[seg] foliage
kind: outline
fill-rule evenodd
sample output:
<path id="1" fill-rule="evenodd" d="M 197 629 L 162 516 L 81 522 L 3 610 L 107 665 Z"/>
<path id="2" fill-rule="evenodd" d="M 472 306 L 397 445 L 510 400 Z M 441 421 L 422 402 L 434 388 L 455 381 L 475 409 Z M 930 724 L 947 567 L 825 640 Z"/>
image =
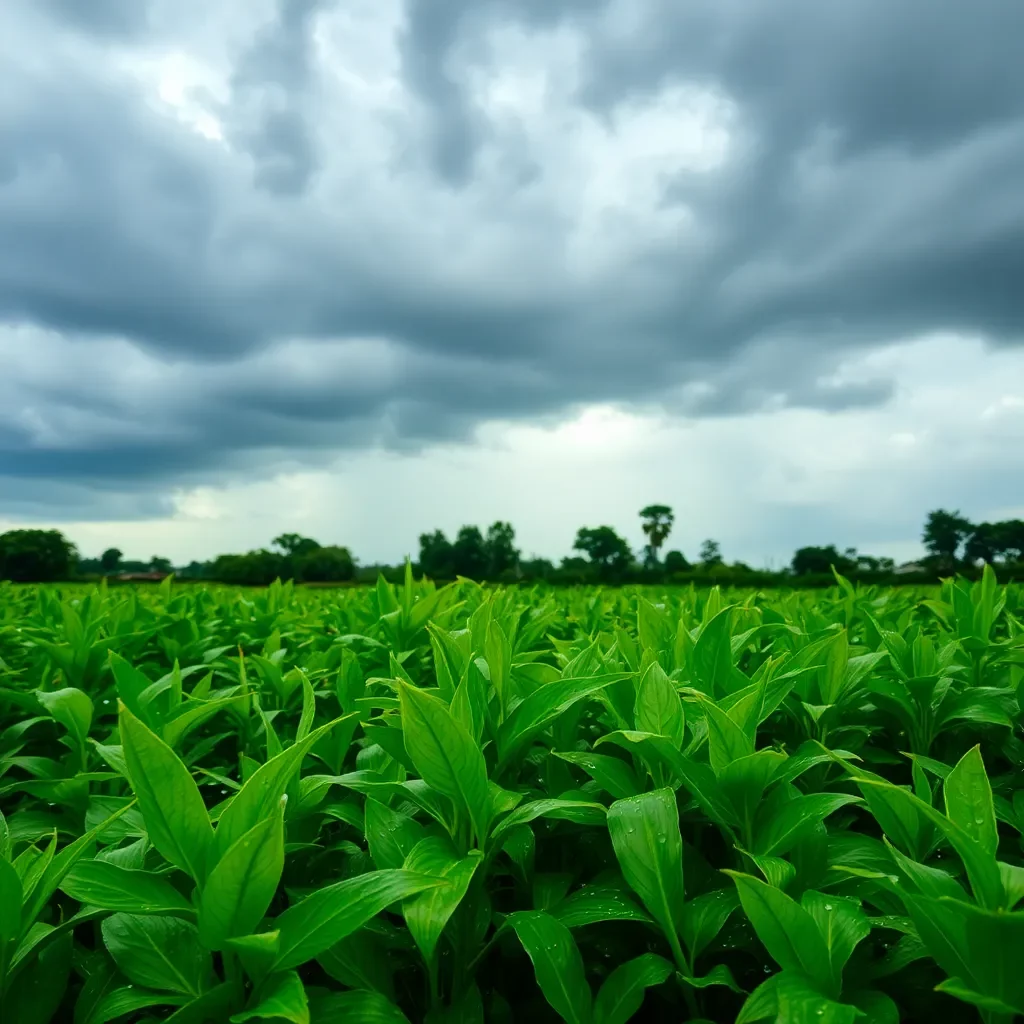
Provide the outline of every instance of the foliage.
<path id="1" fill-rule="evenodd" d="M 674 522 L 674 511 L 667 505 L 651 504 L 642 509 L 639 514 L 642 521 L 642 529 L 648 539 L 645 561 L 650 565 L 657 565 L 659 551 L 670 533 Z"/>
<path id="2" fill-rule="evenodd" d="M 75 547 L 57 530 L 22 529 L 9 531 L 0 535 L 0 578 L 21 582 L 49 582 L 68 578 L 73 569 L 77 555 Z"/>
<path id="3" fill-rule="evenodd" d="M 722 564 L 723 559 L 719 542 L 712 539 L 707 539 L 702 543 L 699 554 L 699 560 L 702 565 L 706 567 L 711 567 Z"/>
<path id="4" fill-rule="evenodd" d="M 664 561 L 664 568 L 666 573 L 670 575 L 686 571 L 690 567 L 684 555 L 679 550 L 671 550 L 666 553 Z"/>
<path id="5" fill-rule="evenodd" d="M 420 536 L 419 567 L 423 573 L 433 579 L 450 580 L 460 577 L 478 580 L 502 580 L 514 576 L 519 564 L 519 552 L 515 545 L 515 531 L 508 522 L 497 521 L 490 526 L 485 537 L 477 526 L 462 526 L 453 544 L 440 530 Z"/>
<path id="6" fill-rule="evenodd" d="M 99 562 L 103 573 L 111 573 L 116 572 L 120 565 L 123 558 L 123 552 L 115 547 L 106 549 L 102 554 Z"/>
<path id="7" fill-rule="evenodd" d="M 699 1020 L 719 1022 L 1010 1021 L 1024 1012 L 1024 740 L 1024 589 L 998 585 L 993 573 L 924 590 L 857 587 L 840 575 L 830 591 L 761 592 L 654 588 L 547 590 L 416 583 L 408 566 L 402 584 L 329 592 L 276 583 L 260 591 L 161 584 L 157 589 L 0 586 L 0 1019 L 24 1022 L 348 1020 L 411 1022 Z"/>
<path id="8" fill-rule="evenodd" d="M 582 528 L 578 531 L 573 547 L 587 555 L 598 579 L 604 581 L 623 579 L 631 563 L 632 557 L 628 544 L 609 525 L 594 528 Z"/>
<path id="9" fill-rule="evenodd" d="M 348 549 L 341 546 L 319 546 L 295 558 L 294 576 L 304 582 L 341 582 L 353 579 L 355 571 L 354 561 Z"/>
<path id="10" fill-rule="evenodd" d="M 956 563 L 958 551 L 971 532 L 972 524 L 957 511 L 953 512 L 940 509 L 928 513 L 922 537 L 922 541 L 927 551 L 943 565 L 949 567 Z"/>
<path id="11" fill-rule="evenodd" d="M 792 571 L 795 576 L 803 576 L 816 573 L 821 574 L 829 573 L 834 567 L 838 572 L 846 574 L 857 567 L 855 560 L 838 552 L 834 545 L 826 546 L 809 546 L 798 549 L 795 553 L 792 560 Z"/>

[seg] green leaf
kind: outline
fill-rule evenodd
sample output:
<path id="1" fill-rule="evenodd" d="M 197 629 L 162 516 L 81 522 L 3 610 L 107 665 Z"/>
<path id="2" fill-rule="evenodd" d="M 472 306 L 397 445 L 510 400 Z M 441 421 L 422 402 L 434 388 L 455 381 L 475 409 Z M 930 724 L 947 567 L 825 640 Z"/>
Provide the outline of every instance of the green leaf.
<path id="1" fill-rule="evenodd" d="M 430 962 L 445 926 L 466 894 L 474 874 L 482 859 L 479 851 L 471 851 L 469 855 L 460 858 L 450 842 L 440 837 L 427 837 L 418 843 L 409 854 L 403 866 L 406 871 L 442 878 L 444 883 L 406 900 L 403 906 L 403 913 L 409 930 L 426 961 Z"/>
<path id="2" fill-rule="evenodd" d="M 406 748 L 424 781 L 434 789 L 447 797 L 468 814 L 477 837 L 483 843 L 491 818 L 491 806 L 486 767 L 480 747 L 464 726 L 453 718 L 447 706 L 438 698 L 400 681 L 399 690 Z"/>
<path id="3" fill-rule="evenodd" d="M 356 990 L 352 991 L 325 993 L 315 998 L 310 998 L 312 1024 L 338 1024 L 342 1022 L 349 1024 L 409 1024 L 408 1019 L 397 1006 L 384 996 L 376 992 Z"/>
<path id="4" fill-rule="evenodd" d="M 602 804 L 583 801 L 552 798 L 547 798 L 530 802 L 515 809 L 495 825 L 491 836 L 492 840 L 497 840 L 519 825 L 523 825 L 540 817 L 560 818 L 592 824 L 600 824 L 604 822 L 606 810 Z"/>
<path id="5" fill-rule="evenodd" d="M 272 931 L 239 936 L 226 940 L 224 948 L 237 954 L 245 970 L 254 981 L 259 982 L 270 973 L 272 964 L 280 952 L 280 932 Z"/>
<path id="6" fill-rule="evenodd" d="M 218 820 L 215 842 L 215 855 L 218 860 L 242 836 L 271 814 L 310 750 L 334 728 L 358 714 L 353 712 L 324 725 L 308 734 L 305 738 L 270 759 L 256 770 L 245 782 L 241 789 L 232 799 Z"/>
<path id="7" fill-rule="evenodd" d="M 887 794 L 892 802 L 912 809 L 936 825 L 953 847 L 964 864 L 976 898 L 985 907 L 994 909 L 1003 905 L 1004 895 L 1001 877 L 996 860 L 983 849 L 980 844 L 954 822 L 938 811 L 922 801 L 909 791 L 880 780 L 872 781 L 865 783 L 862 788 L 876 787 Z"/>
<path id="8" fill-rule="evenodd" d="M 568 928 L 543 911 L 512 913 L 507 920 L 516 933 L 533 964 L 538 984 L 546 999 L 564 1021 L 574 1024 L 589 1024 L 592 1018 L 592 995 L 586 980 L 581 956 Z"/>
<path id="9" fill-rule="evenodd" d="M 136 984 L 195 997 L 201 993 L 212 974 L 210 955 L 200 944 L 198 932 L 194 925 L 176 918 L 117 913 L 104 920 L 101 927 L 104 944 L 122 973 Z"/>
<path id="10" fill-rule="evenodd" d="M 618 757 L 587 752 L 554 752 L 556 757 L 583 768 L 601 788 L 617 799 L 636 795 L 641 791 L 641 787 L 631 766 Z"/>
<path id="11" fill-rule="evenodd" d="M 119 716 L 122 744 L 131 782 L 145 821 L 150 840 L 159 852 L 171 863 L 185 871 L 200 885 L 205 880 L 208 854 L 213 842 L 213 830 L 199 789 L 185 765 L 172 750 L 122 704 Z"/>
<path id="12" fill-rule="evenodd" d="M 246 1021 L 257 1019 L 272 1019 L 288 1021 L 292 1024 L 310 1024 L 310 1012 L 304 987 L 297 973 L 292 970 L 274 975 L 260 989 L 258 1002 L 251 1008 L 233 1015 L 229 1020 L 234 1024 L 242 1024 Z"/>
<path id="13" fill-rule="evenodd" d="M 620 965 L 606 979 L 602 985 L 594 1004 L 594 1024 L 625 1024 L 640 1010 L 647 988 L 661 984 L 670 977 L 674 969 L 669 961 L 653 953 L 647 953 Z"/>
<path id="14" fill-rule="evenodd" d="M 568 927 L 573 928 L 593 923 L 617 920 L 621 921 L 628 920 L 650 923 L 652 919 L 618 889 L 598 886 L 585 886 L 548 908 L 548 912 Z"/>
<path id="15" fill-rule="evenodd" d="M 827 986 L 831 984 L 832 976 L 829 952 L 815 921 L 808 912 L 785 893 L 747 874 L 726 870 L 736 884 L 742 906 L 755 931 L 768 952 L 784 971 L 792 971 L 805 974 L 818 984 Z"/>
<path id="16" fill-rule="evenodd" d="M 708 765 L 688 757 L 663 738 L 644 733 L 628 732 L 616 732 L 603 737 L 599 742 L 613 742 L 626 748 L 637 747 L 646 761 L 652 764 L 663 764 L 677 775 L 697 804 L 712 821 L 727 828 L 733 819 L 731 806 L 725 800 L 713 770 Z"/>
<path id="17" fill-rule="evenodd" d="M 979 844 L 988 855 L 994 858 L 998 848 L 998 834 L 992 792 L 980 752 L 980 746 L 976 745 L 965 754 L 946 777 L 943 787 L 947 817 Z"/>
<path id="18" fill-rule="evenodd" d="M 815 793 L 798 796 L 778 807 L 766 803 L 765 808 L 767 820 L 757 822 L 754 852 L 761 856 L 779 856 L 789 851 L 796 842 L 817 824 L 843 806 L 859 802 L 859 798 L 851 794 L 835 793 Z"/>
<path id="19" fill-rule="evenodd" d="M 529 741 L 578 702 L 600 691 L 620 679 L 629 678 L 628 672 L 576 678 L 564 678 L 541 686 L 517 705 L 502 724 L 498 731 L 499 768 L 511 762 Z"/>
<path id="20" fill-rule="evenodd" d="M 725 799 L 729 801 L 736 818 L 747 832 L 752 831 L 757 812 L 765 790 L 787 758 L 785 754 L 771 749 L 763 749 L 752 754 L 738 758 L 723 767 L 718 774 L 718 784 Z"/>
<path id="21" fill-rule="evenodd" d="M 85 692 L 76 688 L 65 688 L 52 691 L 35 690 L 37 699 L 51 717 L 63 726 L 80 747 L 85 745 L 93 717 L 94 709 L 92 700 Z"/>
<path id="22" fill-rule="evenodd" d="M 488 623 L 484 650 L 491 681 L 503 711 L 508 707 L 511 695 L 510 690 L 510 680 L 512 653 L 508 639 L 499 624 L 492 620 Z"/>
<path id="23" fill-rule="evenodd" d="M 1017 1016 L 1017 1011 L 997 998 L 979 993 L 968 986 L 963 979 L 954 976 L 946 979 L 936 986 L 936 990 L 950 995 L 962 1001 L 975 1006 L 989 1014 L 1000 1016 L 1004 1015 L 1011 1018 Z"/>
<path id="24" fill-rule="evenodd" d="M 90 829 L 54 856 L 53 851 L 55 843 L 51 844 L 46 854 L 37 865 L 38 871 L 32 886 L 27 885 L 23 876 L 23 895 L 22 924 L 23 930 L 30 922 L 34 922 L 69 870 L 92 848 L 97 837 L 126 812 L 131 805 L 127 804 L 114 812 L 102 822 Z"/>
<path id="25" fill-rule="evenodd" d="M 680 931 L 683 941 L 689 952 L 692 961 L 715 939 L 733 911 L 738 907 L 738 897 L 735 889 L 721 889 L 704 894 L 686 902 L 680 916 Z"/>
<path id="26" fill-rule="evenodd" d="M 749 995 L 736 1019 L 735 1024 L 756 1024 L 767 1021 L 777 1021 L 778 1015 L 778 987 L 780 974 L 775 974 L 762 983 Z"/>
<path id="27" fill-rule="evenodd" d="M 843 969 L 858 943 L 867 937 L 871 929 L 870 923 L 857 900 L 809 890 L 802 895 L 801 904 L 815 921 L 827 947 L 835 991 L 841 991 Z"/>
<path id="28" fill-rule="evenodd" d="M 89 1013 L 80 1020 L 76 1014 L 75 1024 L 105 1024 L 138 1011 L 159 1006 L 180 1006 L 188 1001 L 188 997 L 164 992 L 151 992 L 127 986 L 115 989 L 105 994 Z"/>
<path id="29" fill-rule="evenodd" d="M 1024 1014 L 1024 973 L 1021 969 L 1021 952 L 1024 947 L 1024 913 L 1010 913 L 984 910 L 973 905 L 946 900 L 942 900 L 946 910 L 959 919 L 957 933 L 962 943 L 961 948 L 968 972 L 947 971 L 952 975 L 960 974 L 968 987 L 986 999 L 995 1000 L 1019 1014 Z M 931 937 L 922 933 L 922 937 L 931 952 Z"/>
<path id="30" fill-rule="evenodd" d="M 778 1019 L 789 1024 L 852 1024 L 862 1015 L 855 1006 L 838 1002 L 828 998 L 809 983 L 807 979 L 796 973 L 785 971 L 780 974 L 776 988 L 778 1003 Z"/>
<path id="31" fill-rule="evenodd" d="M 5 977 L 12 953 L 19 937 L 21 929 L 22 897 L 22 885 L 16 869 L 7 859 L 0 857 L 0 980 Z"/>
<path id="32" fill-rule="evenodd" d="M 365 834 L 371 856 L 377 869 L 395 869 L 401 867 L 409 853 L 426 834 L 424 828 L 410 816 L 398 813 L 380 801 L 368 797 L 365 808 Z"/>
<path id="33" fill-rule="evenodd" d="M 729 690 L 733 664 L 731 646 L 731 630 L 732 608 L 728 607 L 716 613 L 702 628 L 693 650 L 692 659 L 693 670 L 696 681 L 709 696 L 718 697 Z"/>
<path id="34" fill-rule="evenodd" d="M 140 699 L 143 693 L 152 685 L 152 681 L 114 651 L 109 651 L 109 663 L 114 676 L 118 697 L 123 704 L 137 717 L 144 720 L 148 717 L 145 712 Z"/>
<path id="35" fill-rule="evenodd" d="M 613 803 L 608 812 L 608 825 L 615 854 L 627 882 L 662 928 L 672 948 L 678 964 L 684 963 L 678 937 L 679 920 L 684 902 L 682 844 L 676 800 L 671 790 L 661 789 Z"/>
<path id="36" fill-rule="evenodd" d="M 207 701 L 189 698 L 170 716 L 163 722 L 162 739 L 172 748 L 177 747 L 188 734 L 220 711 L 230 707 L 238 706 L 244 699 L 241 695 Z"/>
<path id="37" fill-rule="evenodd" d="M 283 819 L 286 797 L 282 797 L 276 811 L 238 839 L 220 859 L 210 874 L 203 888 L 199 904 L 198 920 L 200 939 L 209 949 L 222 950 L 228 939 L 251 933 L 263 918 L 277 890 L 284 864 L 284 830 Z"/>
<path id="38" fill-rule="evenodd" d="M 129 869 L 108 861 L 91 860 L 78 862 L 65 876 L 59 887 L 63 891 L 83 904 L 109 910 L 140 914 L 153 914 L 166 913 L 178 915 L 195 913 L 192 904 L 164 878 L 149 871 Z"/>
<path id="39" fill-rule="evenodd" d="M 444 883 L 438 879 L 402 870 L 382 870 L 344 880 L 316 891 L 281 914 L 274 923 L 280 934 L 280 952 L 274 965 L 276 970 L 285 970 L 296 967 L 314 958 L 357 929 L 390 905 Z"/>
<path id="40" fill-rule="evenodd" d="M 637 692 L 634 712 L 636 729 L 665 737 L 677 748 L 682 746 L 685 728 L 683 706 L 678 692 L 659 663 L 653 662 L 642 677 Z"/>
<path id="41" fill-rule="evenodd" d="M 719 986 L 726 987 L 739 994 L 743 994 L 744 990 L 737 984 L 728 967 L 723 964 L 717 964 L 704 976 L 679 975 L 680 980 L 686 985 L 698 989 Z"/>
<path id="42" fill-rule="evenodd" d="M 373 990 L 393 1000 L 395 993 L 393 975 L 395 969 L 387 931 L 375 929 L 372 923 L 354 932 L 319 955 L 316 960 L 330 976 L 347 987 Z"/>
<path id="43" fill-rule="evenodd" d="M 752 741 L 740 726 L 721 708 L 710 700 L 702 699 L 701 703 L 707 724 L 710 762 L 714 771 L 719 774 L 725 766 L 738 759 L 746 757 L 754 752 Z"/>
<path id="44" fill-rule="evenodd" d="M 66 990 L 71 967 L 72 939 L 71 934 L 61 934 L 58 939 L 43 946 L 24 970 L 15 977 L 7 990 L 3 1007 L 3 1020 L 18 1024 L 47 1024 L 53 1020 Z"/>
<path id="45" fill-rule="evenodd" d="M 236 1003 L 236 987 L 228 981 L 214 987 L 182 1005 L 169 1016 L 163 1019 L 163 1024 L 208 1024 L 225 1020 Z"/>

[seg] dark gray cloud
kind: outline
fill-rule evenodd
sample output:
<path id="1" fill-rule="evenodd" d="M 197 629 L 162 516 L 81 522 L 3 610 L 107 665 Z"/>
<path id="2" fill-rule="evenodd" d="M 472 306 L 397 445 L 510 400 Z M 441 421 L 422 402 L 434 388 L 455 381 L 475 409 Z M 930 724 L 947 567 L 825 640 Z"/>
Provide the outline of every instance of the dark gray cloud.
<path id="1" fill-rule="evenodd" d="M 897 384 L 884 376 L 845 380 L 836 369 L 849 354 L 931 331 L 962 331 L 1005 346 L 1024 338 L 1024 63 L 1018 59 L 1024 8 L 995 0 L 966 5 L 866 0 L 854 5 L 792 0 L 414 0 L 341 4 L 325 0 L 225 4 L 210 26 L 170 0 L 133 4 L 11 1 L 0 14 L 0 361 L 0 512 L 67 505 L 65 485 L 111 494 L 138 493 L 137 514 L 152 514 L 159 489 L 257 471 L 291 458 L 317 463 L 343 448 L 377 443 L 402 450 L 467 436 L 488 417 L 541 417 L 591 401 L 653 403 L 685 416 L 711 416 L 793 405 L 837 412 L 885 403 Z M 623 124 L 675 94 L 712 97 L 728 141 L 709 167 L 667 159 L 654 173 L 632 159 Z M 642 139 L 669 154 L 672 134 L 694 130 L 679 108 L 667 107 Z M 544 101 L 516 108 L 536 51 L 547 55 Z M 210 80 L 164 68 L 168 51 L 189 56 Z M 618 159 L 620 175 L 593 196 L 587 184 Z M 486 88 L 511 73 L 500 103 Z"/>

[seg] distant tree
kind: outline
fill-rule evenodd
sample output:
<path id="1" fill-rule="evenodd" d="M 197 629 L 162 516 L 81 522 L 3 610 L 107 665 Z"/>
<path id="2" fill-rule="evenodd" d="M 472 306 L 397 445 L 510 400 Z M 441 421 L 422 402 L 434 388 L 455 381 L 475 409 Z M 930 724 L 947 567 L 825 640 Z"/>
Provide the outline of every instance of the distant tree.
<path id="1" fill-rule="evenodd" d="M 282 554 L 264 549 L 260 549 L 243 554 L 230 554 L 218 556 L 210 566 L 208 577 L 227 584 L 258 586 L 271 584 L 277 578 L 286 578 L 289 574 L 289 563 L 287 558 Z"/>
<path id="2" fill-rule="evenodd" d="M 71 576 L 77 557 L 76 547 L 57 530 L 40 530 L 29 529 L 10 531 L 0 535 L 0 579 L 8 579 L 17 582 L 51 582 L 66 579 Z"/>
<path id="3" fill-rule="evenodd" d="M 649 564 L 657 564 L 660 549 L 670 533 L 674 522 L 674 513 L 670 506 L 657 504 L 651 504 L 642 509 L 639 514 L 642 520 L 642 529 L 648 539 L 645 561 Z"/>
<path id="4" fill-rule="evenodd" d="M 479 581 L 486 578 L 488 566 L 488 554 L 484 537 L 478 527 L 466 525 L 461 528 L 452 547 L 454 569 L 456 575 Z"/>
<path id="5" fill-rule="evenodd" d="M 995 524 L 1000 547 L 1006 560 L 1019 562 L 1024 561 L 1024 521 L 1017 519 L 999 522 Z"/>
<path id="6" fill-rule="evenodd" d="M 797 576 L 814 575 L 828 575 L 833 567 L 844 575 L 852 571 L 856 566 L 856 552 L 850 549 L 841 555 L 833 544 L 825 546 L 809 546 L 798 549 L 793 556 L 791 567 L 793 574 Z"/>
<path id="7" fill-rule="evenodd" d="M 150 561 L 149 567 L 151 571 L 156 572 L 171 573 L 173 569 L 172 563 L 169 559 L 157 556 L 153 556 Z"/>
<path id="8" fill-rule="evenodd" d="M 520 562 L 520 569 L 523 579 L 530 581 L 541 581 L 551 579 L 556 570 L 554 564 L 549 560 L 539 557 L 534 557 Z"/>
<path id="9" fill-rule="evenodd" d="M 355 572 L 355 564 L 349 549 L 341 546 L 319 546 L 315 549 L 307 552 L 296 560 L 296 577 L 305 582 L 344 582 L 353 579 Z"/>
<path id="10" fill-rule="evenodd" d="M 455 577 L 454 558 L 452 544 L 441 530 L 437 530 L 432 533 L 425 533 L 420 535 L 419 540 L 420 550 L 418 564 L 421 573 L 432 579 L 450 580 Z"/>
<path id="11" fill-rule="evenodd" d="M 992 523 L 982 523 L 972 526 L 964 546 L 964 559 L 972 564 L 981 561 L 992 563 L 998 560 L 1019 561 L 1024 557 L 1024 523 L 1020 520 L 1008 520 Z"/>
<path id="12" fill-rule="evenodd" d="M 273 539 L 272 544 L 278 548 L 287 556 L 293 558 L 299 558 L 320 547 L 319 543 L 313 539 L 304 537 L 296 533 L 284 533 Z"/>
<path id="13" fill-rule="evenodd" d="M 664 561 L 664 568 L 667 573 L 672 574 L 683 572 L 690 568 L 689 564 L 683 554 L 677 550 L 671 550 L 666 553 Z"/>
<path id="14" fill-rule="evenodd" d="M 582 528 L 578 531 L 573 548 L 586 554 L 600 579 L 605 580 L 620 578 L 629 567 L 632 561 L 632 554 L 626 541 L 610 526 L 601 526 L 596 528 Z"/>
<path id="15" fill-rule="evenodd" d="M 122 551 L 116 547 L 112 547 L 103 552 L 100 559 L 101 571 L 108 574 L 118 571 L 123 555 Z"/>
<path id="16" fill-rule="evenodd" d="M 698 557 L 700 562 L 703 567 L 708 568 L 723 564 L 720 543 L 712 539 L 707 539 L 702 543 Z"/>
<path id="17" fill-rule="evenodd" d="M 563 558 L 559 567 L 552 575 L 553 582 L 574 585 L 594 582 L 597 577 L 594 562 L 580 556 L 569 556 Z"/>
<path id="18" fill-rule="evenodd" d="M 980 561 L 991 563 L 1003 555 L 1002 539 L 997 524 L 985 523 L 974 524 L 966 538 L 964 546 L 964 560 L 971 564 L 975 564 Z"/>
<path id="19" fill-rule="evenodd" d="M 895 567 L 895 563 L 892 558 L 872 556 L 855 552 L 852 570 L 859 573 L 891 573 Z"/>
<path id="20" fill-rule="evenodd" d="M 497 521 L 489 527 L 484 541 L 487 563 L 487 576 L 494 581 L 512 575 L 519 565 L 520 552 L 515 546 L 515 531 L 509 522 Z"/>
<path id="21" fill-rule="evenodd" d="M 180 570 L 179 576 L 183 579 L 201 579 L 207 577 L 210 572 L 210 564 L 194 560 Z"/>
<path id="22" fill-rule="evenodd" d="M 970 534 L 973 528 L 971 523 L 957 511 L 952 512 L 940 509 L 928 513 L 922 539 L 924 546 L 940 565 L 947 568 L 953 566 L 957 559 L 957 551 Z"/>

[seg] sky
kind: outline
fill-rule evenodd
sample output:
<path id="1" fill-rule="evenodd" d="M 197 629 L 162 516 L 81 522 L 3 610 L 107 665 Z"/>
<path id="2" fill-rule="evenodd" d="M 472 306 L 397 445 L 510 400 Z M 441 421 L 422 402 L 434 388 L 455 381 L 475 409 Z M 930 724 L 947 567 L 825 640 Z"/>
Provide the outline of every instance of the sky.
<path id="1" fill-rule="evenodd" d="M 919 555 L 922 520 L 935 507 L 956 508 L 975 521 L 1024 516 L 1024 121 L 1024 4 L 906 0 L 223 0 L 6 0 L 0 8 L 0 528 L 58 527 L 89 557 L 116 545 L 130 558 L 168 557 L 178 563 L 266 545 L 286 530 L 349 546 L 363 564 L 415 556 L 420 532 L 511 520 L 525 555 L 566 556 L 579 526 L 611 525 L 640 548 L 639 508 L 653 502 L 672 505 L 677 522 L 667 545 L 694 557 L 703 538 L 717 538 L 727 559 L 780 567 L 800 545 L 832 543 L 902 560 Z"/>

